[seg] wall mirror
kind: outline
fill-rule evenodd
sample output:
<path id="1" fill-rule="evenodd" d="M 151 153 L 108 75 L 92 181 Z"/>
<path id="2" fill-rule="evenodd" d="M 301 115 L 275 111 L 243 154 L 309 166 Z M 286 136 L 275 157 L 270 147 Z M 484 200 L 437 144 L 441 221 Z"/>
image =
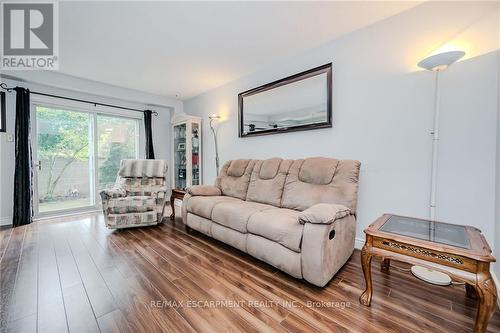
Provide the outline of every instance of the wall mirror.
<path id="1" fill-rule="evenodd" d="M 322 128 L 332 127 L 332 63 L 290 76 L 244 92 L 238 95 L 239 113 L 239 136 L 243 137 Z"/>

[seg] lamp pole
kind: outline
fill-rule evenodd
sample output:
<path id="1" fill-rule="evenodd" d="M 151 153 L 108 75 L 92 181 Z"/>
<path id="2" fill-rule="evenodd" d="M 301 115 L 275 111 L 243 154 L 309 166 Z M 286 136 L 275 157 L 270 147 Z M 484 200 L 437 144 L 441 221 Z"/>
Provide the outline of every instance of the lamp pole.
<path id="1" fill-rule="evenodd" d="M 431 221 L 435 221 L 436 217 L 436 209 L 437 181 L 438 161 L 439 135 L 440 103 L 440 92 L 439 88 L 440 72 L 446 69 L 465 55 L 465 52 L 456 50 L 458 51 L 450 51 L 432 55 L 424 59 L 418 63 L 419 67 L 430 71 L 435 72 L 434 103 L 434 115 L 433 128 L 431 132 L 432 138 L 432 151 L 431 174 L 429 213 L 429 217 Z"/>
<path id="2" fill-rule="evenodd" d="M 219 162 L 218 147 L 217 136 L 217 132 L 214 126 L 214 122 L 218 119 L 220 118 L 220 117 L 216 115 L 213 115 L 209 117 L 210 121 L 210 127 L 214 137 L 215 148 L 215 152 L 216 172 L 217 177 L 219 174 Z"/>
<path id="3" fill-rule="evenodd" d="M 435 83 L 434 106 L 434 117 L 433 128 L 431 132 L 432 136 L 432 153 L 431 176 L 431 182 L 430 205 L 430 220 L 435 222 L 436 214 L 436 205 L 437 183 L 438 158 L 439 140 L 439 130 L 440 108 L 440 99 L 439 82 L 439 78 L 440 70 L 435 70 Z"/>

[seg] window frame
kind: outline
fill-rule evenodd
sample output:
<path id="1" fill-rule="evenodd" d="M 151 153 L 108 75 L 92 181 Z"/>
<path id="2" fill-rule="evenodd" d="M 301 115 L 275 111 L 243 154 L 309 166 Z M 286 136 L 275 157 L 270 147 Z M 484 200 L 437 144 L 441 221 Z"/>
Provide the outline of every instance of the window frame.
<path id="1" fill-rule="evenodd" d="M 38 193 L 38 168 L 34 166 L 33 193 L 33 207 L 35 219 L 40 219 L 57 216 L 61 216 L 89 212 L 100 211 L 102 206 L 98 190 L 98 146 L 96 138 L 98 137 L 97 118 L 98 115 L 119 117 L 135 120 L 138 133 L 136 144 L 137 159 L 145 157 L 145 132 L 143 118 L 143 114 L 139 112 L 119 109 L 105 106 L 88 104 L 88 103 L 67 100 L 60 98 L 37 95 L 32 95 L 30 108 L 31 118 L 31 130 L 33 163 L 38 160 L 38 148 L 37 115 L 36 108 L 39 106 L 51 108 L 66 109 L 70 111 L 89 113 L 89 139 L 93 147 L 90 154 L 91 163 L 89 163 L 89 182 L 91 201 L 89 206 L 77 208 L 49 211 L 51 212 L 40 212 L 38 206 L 39 202 Z"/>

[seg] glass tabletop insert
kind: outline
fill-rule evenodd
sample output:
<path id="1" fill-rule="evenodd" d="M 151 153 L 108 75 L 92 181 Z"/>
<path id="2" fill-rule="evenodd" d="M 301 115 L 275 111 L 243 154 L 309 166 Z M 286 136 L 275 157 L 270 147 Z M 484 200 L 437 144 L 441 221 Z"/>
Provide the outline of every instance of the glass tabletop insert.
<path id="1" fill-rule="evenodd" d="M 381 231 L 424 240 L 448 245 L 458 247 L 469 249 L 470 245 L 464 226 L 450 224 L 438 222 L 434 222 L 413 218 L 398 216 L 392 216 L 378 229 Z"/>

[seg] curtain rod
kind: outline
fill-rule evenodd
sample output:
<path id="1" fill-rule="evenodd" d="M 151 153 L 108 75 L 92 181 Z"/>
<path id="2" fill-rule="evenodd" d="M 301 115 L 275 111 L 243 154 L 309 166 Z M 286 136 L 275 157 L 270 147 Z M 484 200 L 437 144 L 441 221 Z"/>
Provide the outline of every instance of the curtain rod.
<path id="1" fill-rule="evenodd" d="M 110 107 L 127 110 L 139 112 L 143 113 L 146 110 L 142 110 L 133 108 L 118 106 L 110 104 L 103 103 L 86 100 L 56 95 L 32 91 L 29 92 L 32 94 L 41 95 L 43 96 L 52 97 L 79 102 L 85 103 L 92 104 L 95 106 L 99 105 L 100 106 Z M 4 83 L 0 83 L 0 87 L 8 92 L 12 92 L 15 88 L 9 87 Z M 158 112 L 156 111 L 152 111 L 152 115 L 158 116 Z"/>

